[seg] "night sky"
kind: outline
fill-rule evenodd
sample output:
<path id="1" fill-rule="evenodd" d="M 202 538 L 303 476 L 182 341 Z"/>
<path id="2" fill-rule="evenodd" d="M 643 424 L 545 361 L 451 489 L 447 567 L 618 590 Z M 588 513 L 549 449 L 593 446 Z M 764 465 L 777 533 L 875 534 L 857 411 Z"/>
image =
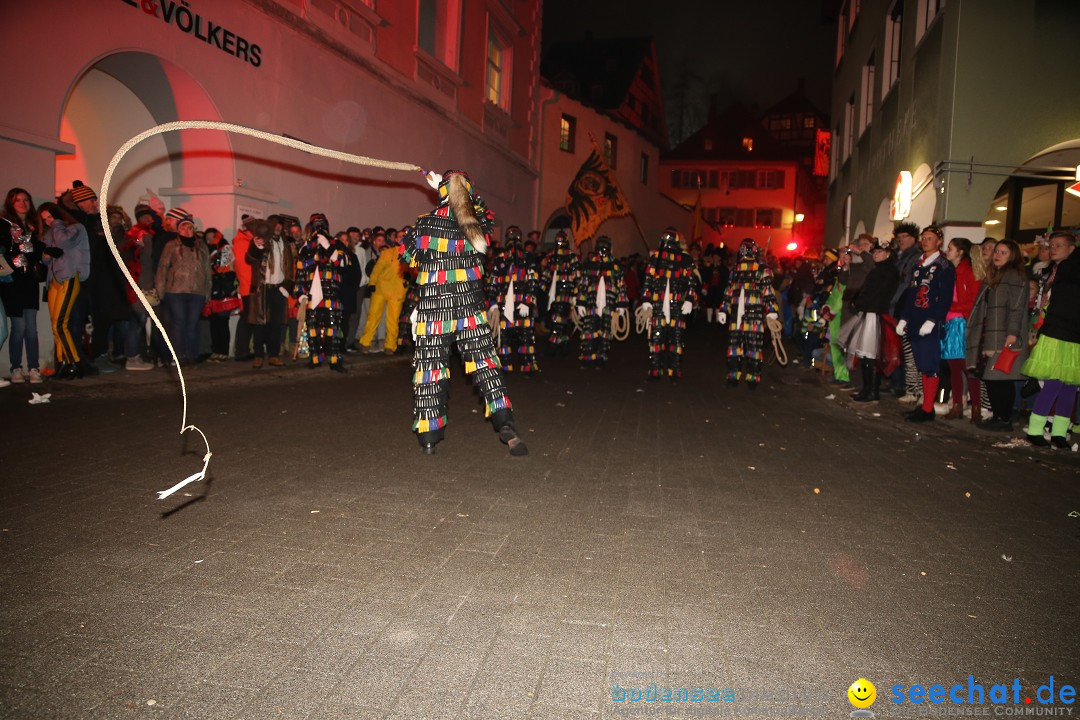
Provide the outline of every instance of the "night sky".
<path id="1" fill-rule="evenodd" d="M 734 100 L 763 110 L 795 90 L 800 78 L 805 78 L 805 94 L 828 115 L 835 46 L 835 19 L 824 17 L 823 8 L 834 4 L 826 0 L 758 0 L 749 3 L 732 0 L 668 0 L 664 2 L 627 3 L 623 0 L 544 0 L 543 41 L 545 47 L 553 43 L 584 40 L 589 32 L 596 39 L 643 36 L 655 38 L 670 134 L 678 141 L 677 121 L 680 88 L 685 87 L 687 100 L 683 136 L 688 135 L 705 123 L 709 94 L 716 94 L 721 109 Z"/>

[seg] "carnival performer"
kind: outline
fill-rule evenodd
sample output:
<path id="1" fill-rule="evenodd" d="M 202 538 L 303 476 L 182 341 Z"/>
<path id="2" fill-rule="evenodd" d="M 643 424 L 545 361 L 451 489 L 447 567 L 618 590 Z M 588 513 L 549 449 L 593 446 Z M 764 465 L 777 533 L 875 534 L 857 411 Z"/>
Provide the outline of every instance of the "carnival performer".
<path id="1" fill-rule="evenodd" d="M 298 253 L 295 289 L 294 293 L 300 302 L 307 302 L 306 321 L 310 353 L 310 368 L 328 362 L 332 371 L 345 372 L 343 361 L 345 329 L 342 316 L 342 301 L 340 296 L 341 274 L 344 267 L 347 248 L 330 234 L 328 220 L 321 212 L 311 215 L 309 237 Z"/>
<path id="2" fill-rule="evenodd" d="M 752 239 L 746 238 L 741 242 L 737 252 L 737 263 L 731 275 L 720 311 L 720 323 L 728 325 L 729 332 L 728 363 L 728 386 L 736 386 L 740 380 L 745 380 L 752 391 L 760 384 L 766 331 L 765 318 L 779 318 L 778 302 L 772 287 L 772 272 L 761 259 L 761 251 Z"/>
<path id="3" fill-rule="evenodd" d="M 425 454 L 434 454 L 436 445 L 444 437 L 449 389 L 449 353 L 455 344 L 484 401 L 486 415 L 513 456 L 527 455 L 527 448 L 516 432 L 513 414 L 485 312 L 486 300 L 483 291 L 483 263 L 494 221 L 482 199 L 474 193 L 471 180 L 465 172 L 449 170 L 442 177 L 430 172 L 428 181 L 439 193 L 439 205 L 419 218 L 405 238 L 403 260 L 416 269 L 419 300 L 413 314 L 413 332 L 415 336 L 414 379 L 415 400 L 413 429 Z"/>
<path id="4" fill-rule="evenodd" d="M 684 249 L 678 231 L 669 227 L 661 235 L 659 249 L 651 252 L 646 263 L 642 306 L 649 319 L 649 359 L 648 380 L 655 380 L 665 375 L 675 382 L 681 377 L 681 356 L 683 352 L 686 321 L 692 311 L 698 296 L 698 277 L 693 259 Z"/>
<path id="5" fill-rule="evenodd" d="M 613 304 L 616 312 L 628 313 L 629 302 L 627 297 L 622 266 L 612 257 L 610 237 L 600 235 L 596 242 L 596 248 L 583 265 L 581 282 L 579 286 L 576 310 L 581 320 L 581 336 L 579 357 L 582 367 L 592 366 L 598 369 L 606 364 L 611 341 Z"/>
<path id="6" fill-rule="evenodd" d="M 923 394 L 922 404 L 904 415 L 907 421 L 919 423 L 934 420 L 934 403 L 938 388 L 941 359 L 941 343 L 945 322 L 953 297 L 955 282 L 955 268 L 942 254 L 943 234 L 937 226 L 929 225 L 922 232 L 919 240 L 923 255 L 915 268 L 899 314 L 897 334 L 909 338 L 915 363 L 920 374 Z"/>
<path id="7" fill-rule="evenodd" d="M 569 352 L 573 323 L 572 313 L 577 302 L 578 287 L 581 277 L 581 270 L 578 255 L 571 249 L 567 233 L 559 230 L 555 239 L 555 248 L 547 256 L 541 279 L 541 289 L 548 294 L 548 308 L 547 325 L 550 331 L 548 339 L 549 347 L 553 355 Z"/>
<path id="8" fill-rule="evenodd" d="M 515 371 L 514 352 L 518 355 L 517 370 L 524 374 L 540 371 L 535 356 L 534 324 L 538 313 L 537 293 L 539 282 L 535 261 L 530 261 L 522 248 L 522 233 L 518 226 L 512 225 L 507 228 L 505 235 L 505 248 L 494 257 L 485 283 L 486 293 L 491 310 L 499 309 L 499 343 L 498 352 L 503 369 L 508 372 Z"/>

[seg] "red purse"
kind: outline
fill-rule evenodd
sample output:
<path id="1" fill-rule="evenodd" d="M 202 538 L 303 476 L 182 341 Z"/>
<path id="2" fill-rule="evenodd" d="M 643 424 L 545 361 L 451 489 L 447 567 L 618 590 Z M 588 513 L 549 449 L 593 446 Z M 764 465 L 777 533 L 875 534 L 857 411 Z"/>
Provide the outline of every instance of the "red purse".
<path id="1" fill-rule="evenodd" d="M 1006 374 L 1010 374 L 1012 370 L 1016 360 L 1020 353 L 1018 350 L 1014 350 L 1010 346 L 1006 345 L 1001 351 L 998 358 L 994 364 L 992 369 Z"/>

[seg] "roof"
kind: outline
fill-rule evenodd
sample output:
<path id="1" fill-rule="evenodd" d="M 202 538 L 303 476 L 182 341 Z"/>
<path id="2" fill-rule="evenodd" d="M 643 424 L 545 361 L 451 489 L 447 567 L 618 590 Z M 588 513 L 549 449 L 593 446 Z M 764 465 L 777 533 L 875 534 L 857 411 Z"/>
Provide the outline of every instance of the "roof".
<path id="1" fill-rule="evenodd" d="M 539 73 L 555 88 L 578 101 L 600 110 L 617 110 L 624 102 L 630 87 L 642 64 L 652 53 L 653 40 L 646 37 L 560 43 L 553 45 L 544 52 Z"/>
<path id="2" fill-rule="evenodd" d="M 781 144 L 772 138 L 768 130 L 762 126 L 759 116 L 738 103 L 734 103 L 714 117 L 703 127 L 670 151 L 663 155 L 662 159 L 754 161 L 799 161 L 803 153 Z M 744 138 L 751 138 L 753 150 L 748 152 L 744 147 Z"/>

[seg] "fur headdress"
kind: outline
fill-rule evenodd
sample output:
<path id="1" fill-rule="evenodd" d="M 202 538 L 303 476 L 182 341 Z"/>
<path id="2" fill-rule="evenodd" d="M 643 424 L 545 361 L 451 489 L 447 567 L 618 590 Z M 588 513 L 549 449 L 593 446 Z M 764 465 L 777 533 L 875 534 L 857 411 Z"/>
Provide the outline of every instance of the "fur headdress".
<path id="1" fill-rule="evenodd" d="M 445 188 L 445 196 L 455 219 L 466 238 L 478 254 L 486 254 L 488 245 L 487 239 L 477 217 L 475 209 L 471 182 L 465 173 L 458 171 L 447 171 L 444 175 L 439 187 L 440 196 L 442 196 Z"/>

